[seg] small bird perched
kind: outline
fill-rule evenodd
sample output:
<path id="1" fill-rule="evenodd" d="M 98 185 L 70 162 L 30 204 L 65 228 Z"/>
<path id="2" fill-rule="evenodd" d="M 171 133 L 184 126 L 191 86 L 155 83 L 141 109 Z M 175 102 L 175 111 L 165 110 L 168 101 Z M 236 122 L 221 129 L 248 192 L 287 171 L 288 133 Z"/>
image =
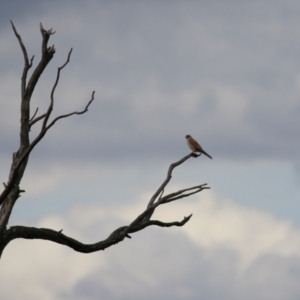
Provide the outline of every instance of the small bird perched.
<path id="1" fill-rule="evenodd" d="M 211 159 L 213 158 L 209 155 L 209 154 L 205 152 L 199 143 L 189 135 L 185 135 L 187 136 L 185 137 L 187 141 L 187 143 L 190 149 L 194 152 L 199 152 L 205 155 Z"/>

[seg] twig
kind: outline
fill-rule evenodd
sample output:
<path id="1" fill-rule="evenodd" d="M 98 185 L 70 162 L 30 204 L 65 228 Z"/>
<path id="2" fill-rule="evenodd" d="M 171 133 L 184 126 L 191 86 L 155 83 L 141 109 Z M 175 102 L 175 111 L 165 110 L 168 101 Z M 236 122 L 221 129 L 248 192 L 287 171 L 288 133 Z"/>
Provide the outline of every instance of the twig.
<path id="1" fill-rule="evenodd" d="M 54 101 L 54 93 L 58 84 L 60 76 L 60 73 L 63 68 L 69 63 L 71 54 L 72 52 L 72 48 L 71 48 L 68 54 L 66 62 L 61 66 L 58 69 L 56 79 L 51 92 L 51 99 L 50 104 L 47 111 L 45 115 L 44 121 L 42 126 L 42 130 L 44 130 L 46 128 L 48 120 L 50 116 L 53 109 Z"/>
<path id="2" fill-rule="evenodd" d="M 30 124 L 30 127 L 37 122 L 43 119 L 46 115 L 46 113 L 30 121 L 29 126 Z"/>
<path id="3" fill-rule="evenodd" d="M 172 177 L 172 172 L 174 168 L 180 165 L 192 156 L 192 153 L 191 153 L 187 155 L 180 160 L 170 165 L 167 175 L 167 177 L 160 187 L 158 189 L 154 194 L 150 200 L 147 207 L 151 207 L 161 192 L 166 186 L 168 184 Z"/>
<path id="4" fill-rule="evenodd" d="M 29 121 L 29 123 L 31 123 L 37 113 L 39 108 L 37 107 L 35 112 L 32 117 Z"/>
<path id="5" fill-rule="evenodd" d="M 90 101 L 88 102 L 86 106 L 83 110 L 78 112 L 76 111 L 73 112 L 68 114 L 58 116 L 44 129 L 48 130 L 49 129 L 60 119 L 69 117 L 73 115 L 79 115 L 83 114 L 87 112 L 90 105 L 93 102 L 94 98 L 95 91 L 93 91 L 92 94 Z"/>

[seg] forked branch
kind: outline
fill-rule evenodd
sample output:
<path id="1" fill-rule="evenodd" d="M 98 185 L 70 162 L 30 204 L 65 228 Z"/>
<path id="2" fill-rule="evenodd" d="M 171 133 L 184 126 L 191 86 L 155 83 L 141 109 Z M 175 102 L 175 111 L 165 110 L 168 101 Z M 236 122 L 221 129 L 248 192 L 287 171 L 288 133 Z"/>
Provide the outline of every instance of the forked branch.
<path id="1" fill-rule="evenodd" d="M 53 56 L 55 52 L 54 45 L 50 47 L 47 46 L 50 36 L 56 32 L 51 29 L 46 31 L 40 23 L 40 30 L 43 37 L 42 46 L 42 57 L 40 62 L 34 71 L 26 87 L 26 77 L 29 69 L 32 65 L 32 58 L 30 64 L 29 62 L 26 48 L 12 21 L 11 23 L 13 30 L 18 40 L 23 53 L 25 64 L 22 77 L 22 92 L 21 115 L 21 145 L 22 151 L 18 152 L 19 156 L 17 160 L 15 161 L 8 181 L 4 190 L 0 196 L 0 205 L 2 204 L 15 185 L 20 169 L 27 160 L 31 152 L 34 148 L 42 139 L 50 128 L 60 119 L 69 117 L 76 114 L 77 115 L 83 114 L 88 111 L 88 109 L 94 98 L 95 91 L 92 92 L 91 98 L 83 110 L 79 111 L 76 111 L 56 117 L 50 124 L 48 124 L 49 118 L 53 110 L 54 102 L 54 93 L 59 82 L 61 70 L 69 63 L 72 51 L 72 47 L 68 54 L 67 59 L 63 65 L 58 68 L 55 81 L 50 96 L 50 103 L 46 112 L 43 114 L 35 118 L 37 111 L 37 109 L 32 118 L 29 117 L 31 96 L 38 79 Z M 40 120 L 44 120 L 40 132 L 32 142 L 29 142 L 29 133 L 31 126 Z"/>
<path id="2" fill-rule="evenodd" d="M 4 236 L 7 231 L 7 227 L 14 205 L 24 190 L 20 189 L 20 184 L 27 166 L 27 163 L 31 152 L 34 148 L 42 139 L 50 128 L 54 125 L 57 120 L 76 114 L 84 114 L 94 99 L 94 91 L 90 100 L 83 110 L 74 112 L 56 117 L 49 125 L 49 118 L 53 109 L 54 99 L 54 92 L 59 81 L 61 70 L 68 64 L 72 50 L 71 48 L 66 61 L 62 66 L 58 68 L 56 79 L 52 89 L 48 110 L 43 114 L 37 117 L 38 108 L 30 118 L 30 107 L 32 95 L 40 77 L 55 54 L 55 49 L 54 45 L 48 47 L 49 37 L 55 33 L 52 29 L 46 31 L 40 23 L 40 30 L 42 37 L 42 53 L 40 61 L 34 69 L 27 83 L 28 70 L 32 67 L 34 56 L 29 60 L 27 51 L 22 39 L 11 20 L 11 25 L 20 47 L 23 54 L 24 64 L 21 80 L 21 108 L 20 145 L 18 150 L 13 154 L 13 158 L 7 183 L 4 183 L 4 189 L 0 196 L 0 244 L 2 248 Z M 35 138 L 31 141 L 30 134 L 30 130 L 32 125 L 44 119 L 44 121 L 39 132 Z"/>
<path id="3" fill-rule="evenodd" d="M 62 230 L 58 231 L 55 231 L 51 229 L 20 226 L 14 226 L 8 229 L 4 237 L 3 246 L 0 246 L 0 256 L 9 242 L 17 238 L 32 239 L 42 239 L 58 243 L 69 247 L 78 252 L 89 253 L 104 250 L 109 247 L 122 241 L 126 238 L 131 238 L 130 234 L 144 229 L 150 226 L 168 227 L 179 226 L 184 226 L 189 221 L 193 214 L 183 218 L 181 221 L 165 222 L 158 220 L 151 220 L 150 218 L 153 214 L 156 208 L 163 204 L 165 204 L 200 192 L 205 189 L 210 189 L 204 184 L 200 185 L 180 190 L 160 198 L 153 204 L 149 205 L 153 200 L 153 196 L 149 202 L 148 207 L 127 226 L 122 226 L 112 232 L 105 240 L 97 242 L 93 244 L 84 244 L 62 233 Z M 166 180 L 163 183 L 154 195 L 160 195 L 162 188 L 166 187 L 171 178 L 174 168 L 178 166 L 194 155 L 189 154 L 182 159 L 172 164 L 169 168 Z"/>

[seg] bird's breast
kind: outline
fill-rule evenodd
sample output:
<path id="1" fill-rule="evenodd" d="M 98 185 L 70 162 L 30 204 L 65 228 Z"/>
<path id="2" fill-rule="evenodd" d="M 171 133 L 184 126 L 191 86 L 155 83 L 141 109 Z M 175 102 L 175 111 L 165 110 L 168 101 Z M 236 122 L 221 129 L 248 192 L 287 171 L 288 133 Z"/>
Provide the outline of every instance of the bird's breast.
<path id="1" fill-rule="evenodd" d="M 190 149 L 194 151 L 195 149 L 195 147 L 188 141 L 190 140 L 187 140 L 187 144 Z"/>

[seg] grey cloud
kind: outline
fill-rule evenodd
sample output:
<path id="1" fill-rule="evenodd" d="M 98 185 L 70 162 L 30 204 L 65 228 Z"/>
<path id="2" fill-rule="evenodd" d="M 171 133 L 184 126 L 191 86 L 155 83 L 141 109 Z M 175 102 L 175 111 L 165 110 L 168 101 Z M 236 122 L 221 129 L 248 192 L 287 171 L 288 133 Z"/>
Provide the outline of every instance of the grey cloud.
<path id="1" fill-rule="evenodd" d="M 220 11 L 217 3 L 160 5 L 156 2 L 136 5 L 132 1 L 128 6 L 103 2 L 88 2 L 84 5 L 75 2 L 70 6 L 56 2 L 40 15 L 24 11 L 28 17 L 14 20 L 32 54 L 36 54 L 37 64 L 40 48 L 39 20 L 58 31 L 51 39 L 56 46 L 57 52 L 49 69 L 43 76 L 34 96 L 32 111 L 38 106 L 40 114 L 46 109 L 57 66 L 63 63 L 71 46 L 75 48 L 70 63 L 62 74 L 61 81 L 55 96 L 55 108 L 53 115 L 82 109 L 90 97 L 92 90 L 96 89 L 96 98 L 87 114 L 60 121 L 33 151 L 30 165 L 65 165 L 85 161 L 129 164 L 141 166 L 163 162 L 167 165 L 188 153 L 184 138 L 187 133 L 197 138 L 206 151 L 218 159 L 229 157 L 233 160 L 242 159 L 251 160 L 258 159 L 295 160 L 299 155 L 299 94 L 297 50 L 299 46 L 296 27 L 299 21 L 295 14 L 299 9 L 299 2 L 263 4 L 259 1 L 255 4 L 223 5 Z M 19 138 L 19 94 L 22 63 L 22 55 L 10 27 L 1 31 L 2 41 L 0 51 L 4 48 L 0 71 L 1 82 L 0 109 L 0 123 L 1 159 L 5 158 L 8 166 L 11 160 L 11 153 L 17 149 Z M 32 131 L 32 137 L 36 134 L 39 124 Z M 215 164 L 215 173 L 219 173 L 220 166 Z M 229 166 L 226 174 L 232 173 Z"/>
<path id="2" fill-rule="evenodd" d="M 101 297 L 108 299 L 151 299 L 155 298 L 162 299 L 199 299 L 199 297 L 205 299 L 218 299 L 222 295 L 223 299 L 231 285 L 232 277 L 226 276 L 226 265 L 230 270 L 232 274 L 234 268 L 234 255 L 224 252 L 215 257 L 218 261 L 214 261 L 205 259 L 205 251 L 196 248 L 184 237 L 180 234 L 173 237 L 162 234 L 155 230 L 147 234 L 153 237 L 152 243 L 139 238 L 139 251 L 134 257 L 128 253 L 129 249 L 125 250 L 125 254 L 121 254 L 119 259 L 115 257 L 116 261 L 112 263 L 112 269 L 99 269 L 80 281 L 75 287 L 72 296 L 79 299 L 86 297 L 93 299 Z M 144 260 L 150 254 L 154 259 L 151 263 Z M 162 251 L 158 251 L 157 246 L 151 245 L 155 239 Z M 117 260 L 126 260 L 125 264 Z M 151 255 L 151 249 L 155 252 Z M 213 287 L 218 286 L 218 289 Z M 132 267 L 128 269 L 131 264 Z"/>
<path id="3" fill-rule="evenodd" d="M 239 258 L 237 254 L 232 251 L 221 247 L 213 249 L 196 247 L 180 234 L 172 237 L 154 230 L 146 234 L 160 245 L 158 247 L 150 244 L 143 238 L 139 238 L 135 243 L 139 250 L 134 256 L 130 251 L 130 247 L 125 247 L 110 257 L 110 268 L 103 267 L 96 270 L 78 282 L 67 299 L 97 299 L 101 298 L 106 299 L 189 299 L 229 299 L 233 300 L 244 299 L 248 300 L 255 299 L 265 300 L 270 299 L 298 299 L 300 292 L 299 286 L 300 262 L 298 257 L 291 257 L 285 258 L 281 256 L 267 255 L 261 257 L 245 271 L 238 270 Z M 152 258 L 150 263 L 145 261 L 149 254 Z"/>
<path id="4" fill-rule="evenodd" d="M 276 255 L 265 255 L 252 264 L 249 269 L 245 272 L 244 277 L 245 281 L 243 285 L 246 286 L 250 293 L 252 293 L 253 299 L 282 299 L 287 297 L 287 299 L 298 299 L 300 294 L 300 289 L 298 284 L 300 276 L 300 261 L 298 257 L 284 257 Z M 264 288 L 261 287 L 262 281 L 264 284 Z"/>
<path id="5" fill-rule="evenodd" d="M 58 125 L 40 147 L 35 154 L 56 157 L 73 156 L 77 158 L 117 159 L 122 158 L 174 155 L 178 155 L 183 136 L 188 132 L 201 140 L 211 152 L 220 157 L 264 158 L 293 159 L 298 157 L 299 142 L 295 137 L 299 135 L 299 92 L 295 83 L 299 67 L 297 55 L 300 45 L 296 37 L 298 20 L 294 12 L 300 9 L 295 3 L 282 7 L 281 2 L 271 5 L 257 3 L 253 4 L 222 5 L 222 12 L 216 8 L 216 4 L 204 3 L 191 3 L 161 4 L 157 2 L 120 4 L 88 1 L 86 7 L 77 3 L 71 7 L 57 3 L 48 11 L 41 14 L 45 22 L 58 30 L 53 39 L 58 50 L 54 61 L 48 73 L 44 77 L 43 86 L 52 86 L 56 67 L 63 62 L 69 48 L 74 45 L 74 53 L 70 65 L 64 72 L 62 81 L 57 94 L 57 108 L 61 100 L 69 110 L 78 109 L 78 101 L 74 102 L 78 89 L 86 91 L 86 98 L 82 100 L 81 108 L 94 88 L 97 99 L 86 116 L 69 120 Z M 240 95 L 233 101 L 228 98 L 226 106 L 219 106 L 226 99 L 222 86 L 231 93 Z M 233 114 L 236 104 L 243 101 L 247 104 L 243 115 Z M 41 106 L 45 99 L 45 90 L 37 92 L 36 106 Z M 0 134 L 4 145 L 12 145 L 11 137 Z M 13 64 L 15 57 L 7 56 L 17 74 L 21 68 Z M 34 53 L 39 50 L 38 33 L 34 32 L 36 46 Z M 28 38 L 33 32 L 27 32 L 23 26 L 22 30 Z M 7 113 L 0 112 L 2 121 L 7 118 Z M 60 92 L 69 96 L 60 100 Z M 183 95 L 193 93 L 191 100 Z M 33 28 L 33 17 L 28 28 Z M 36 19 L 36 31 L 40 20 Z M 10 39 L 16 39 L 11 33 Z M 32 47 L 30 37 L 28 43 Z"/>

